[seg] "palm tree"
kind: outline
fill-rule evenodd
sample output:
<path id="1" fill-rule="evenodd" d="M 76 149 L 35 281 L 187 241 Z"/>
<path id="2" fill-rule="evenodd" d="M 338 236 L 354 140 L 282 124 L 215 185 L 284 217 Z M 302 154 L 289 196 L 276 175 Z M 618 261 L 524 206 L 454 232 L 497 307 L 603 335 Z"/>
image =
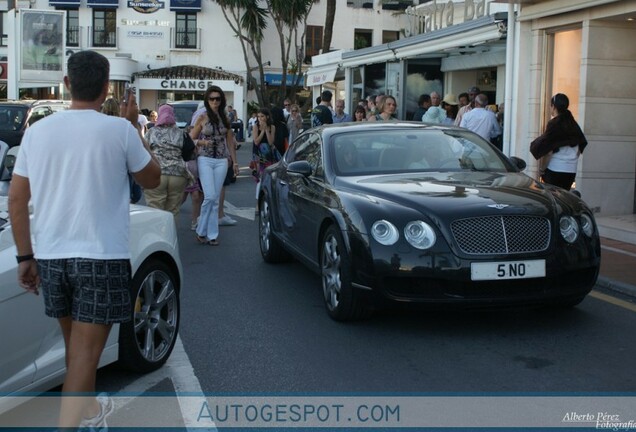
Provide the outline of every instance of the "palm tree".
<path id="1" fill-rule="evenodd" d="M 293 70 L 296 76 L 295 83 L 292 87 L 296 87 L 300 79 L 302 72 L 300 65 L 298 53 L 303 51 L 298 46 L 304 46 L 304 28 L 307 16 L 310 12 L 312 7 L 318 0 L 267 0 L 268 9 L 278 33 L 279 37 L 280 50 L 282 70 L 282 80 L 278 96 L 279 102 L 287 96 L 287 79 L 288 69 Z M 303 31 L 299 41 L 298 34 L 298 27 L 303 26 Z M 293 57 L 290 56 L 292 45 L 294 49 Z"/>
<path id="2" fill-rule="evenodd" d="M 267 93 L 259 83 L 265 83 L 261 47 L 264 31 L 267 27 L 267 20 L 268 10 L 260 6 L 258 0 L 212 0 L 220 6 L 225 19 L 236 36 L 240 40 L 247 72 L 248 85 L 255 90 L 257 97 L 260 106 L 269 106 L 269 98 Z M 256 80 L 252 75 L 252 70 L 259 70 L 260 80 Z M 253 55 L 257 66 L 251 67 L 249 52 Z"/>
<path id="3" fill-rule="evenodd" d="M 322 48 L 324 53 L 329 52 L 330 50 L 333 32 L 333 28 L 334 24 L 336 9 L 336 0 L 327 0 L 326 16 L 325 23 L 323 38 Z"/>

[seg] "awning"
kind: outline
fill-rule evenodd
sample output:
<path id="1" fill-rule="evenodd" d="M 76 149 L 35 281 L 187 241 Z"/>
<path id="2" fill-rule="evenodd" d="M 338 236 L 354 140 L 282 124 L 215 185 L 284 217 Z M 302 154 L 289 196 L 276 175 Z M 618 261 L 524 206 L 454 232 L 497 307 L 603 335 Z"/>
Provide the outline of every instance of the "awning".
<path id="1" fill-rule="evenodd" d="M 78 9 L 80 6 L 80 0 L 49 0 L 49 6 L 65 9 Z"/>
<path id="2" fill-rule="evenodd" d="M 201 0 L 170 0 L 170 11 L 187 12 L 201 12 Z"/>
<path id="3" fill-rule="evenodd" d="M 313 86 L 321 85 L 328 82 L 333 82 L 335 78 L 338 69 L 337 65 L 331 65 L 330 67 L 324 68 L 313 68 L 308 71 L 307 75 L 306 86 L 310 87 Z"/>
<path id="4" fill-rule="evenodd" d="M 455 48 L 482 44 L 489 41 L 498 40 L 506 36 L 505 13 L 486 16 L 439 30 L 399 40 L 383 45 L 342 53 L 342 66 L 347 67 L 354 67 L 372 63 L 378 63 L 405 58 L 410 58 L 427 54 L 439 53 L 441 58 L 448 55 L 447 51 Z"/>
<path id="5" fill-rule="evenodd" d="M 442 58 L 441 63 L 441 71 L 444 72 L 478 69 L 491 67 L 495 67 L 506 64 L 506 53 L 505 49 L 501 49 L 470 55 L 456 55 Z"/>
<path id="6" fill-rule="evenodd" d="M 221 70 L 192 65 L 182 65 L 150 70 L 145 70 L 133 73 L 133 76 L 137 78 L 159 78 L 169 80 L 198 80 L 202 81 L 207 80 L 226 80 L 233 81 L 237 83 L 242 83 L 245 79 L 240 75 Z"/>
<path id="7" fill-rule="evenodd" d="M 114 9 L 118 8 L 119 4 L 119 0 L 87 0 L 87 6 L 93 8 L 110 9 Z"/>

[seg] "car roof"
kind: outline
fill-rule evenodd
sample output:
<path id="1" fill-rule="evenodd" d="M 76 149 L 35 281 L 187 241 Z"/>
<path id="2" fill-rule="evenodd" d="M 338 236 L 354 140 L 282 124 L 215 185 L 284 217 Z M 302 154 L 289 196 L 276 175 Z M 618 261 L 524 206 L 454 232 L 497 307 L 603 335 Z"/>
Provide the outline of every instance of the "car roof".
<path id="1" fill-rule="evenodd" d="M 191 105 L 198 106 L 199 103 L 203 102 L 203 100 L 183 100 L 181 101 L 170 101 L 166 103 L 169 105 Z"/>
<path id="2" fill-rule="evenodd" d="M 21 106 L 21 105 L 29 107 L 37 106 L 42 105 L 70 105 L 70 101 L 66 100 L 36 100 L 28 99 L 26 100 L 4 100 L 0 101 L 0 104 L 5 105 L 16 105 Z"/>
<path id="3" fill-rule="evenodd" d="M 307 132 L 317 132 L 327 136 L 343 132 L 353 132 L 363 130 L 365 131 L 377 129 L 403 129 L 420 130 L 424 129 L 437 130 L 457 130 L 466 131 L 466 129 L 450 125 L 446 125 L 430 123 L 424 123 L 420 121 L 394 121 L 372 122 L 353 122 L 333 124 L 319 126 L 308 130 Z"/>

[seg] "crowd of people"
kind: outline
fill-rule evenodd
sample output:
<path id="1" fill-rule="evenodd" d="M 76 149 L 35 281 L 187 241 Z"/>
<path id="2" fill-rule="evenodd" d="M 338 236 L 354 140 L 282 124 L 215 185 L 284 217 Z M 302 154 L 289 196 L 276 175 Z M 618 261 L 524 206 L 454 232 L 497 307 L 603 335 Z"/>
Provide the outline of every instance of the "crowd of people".
<path id="1" fill-rule="evenodd" d="M 490 142 L 500 150 L 503 150 L 503 142 L 504 102 L 497 105 L 490 104 L 489 97 L 474 85 L 465 92 L 458 95 L 448 93 L 443 97 L 436 91 L 420 95 L 417 102 L 417 107 L 410 120 L 433 124 L 457 126 L 468 129 Z M 551 100 L 551 119 L 542 135 L 531 143 L 531 153 L 539 162 L 540 177 L 543 182 L 570 190 L 574 182 L 578 160 L 588 142 L 568 108 L 570 102 L 566 95 L 558 93 Z M 391 95 L 370 95 L 356 104 L 352 116 L 345 112 L 345 100 L 337 100 L 332 107 L 332 91 L 324 90 L 316 101 L 316 105 L 311 112 L 311 126 L 347 122 L 371 122 L 397 120 L 397 100 Z"/>
<path id="2" fill-rule="evenodd" d="M 227 104 L 224 92 L 220 88 L 210 87 L 204 95 L 205 99 L 192 117 L 191 125 L 185 133 L 176 126 L 173 109 L 165 104 L 156 111 L 146 110 L 146 117 L 140 113 L 138 123 L 141 131 L 161 166 L 161 182 L 158 188 L 143 191 L 146 204 L 172 212 L 176 218 L 183 203 L 190 197 L 192 201 L 191 229 L 196 232 L 196 241 L 202 244 L 218 245 L 219 226 L 233 226 L 238 222 L 224 212 L 225 187 L 235 181 L 238 171 L 236 153 L 242 140 L 243 126 L 232 106 Z M 503 102 L 498 106 L 489 104 L 488 97 L 477 87 L 472 87 L 458 96 L 449 92 L 442 97 L 436 90 L 418 97 L 417 108 L 409 120 L 427 123 L 458 126 L 471 130 L 502 150 Z M 256 197 L 258 198 L 261 174 L 266 167 L 278 161 L 303 129 L 303 120 L 300 106 L 285 98 L 282 108 L 274 106 L 252 112 L 245 131 L 252 142 L 251 172 L 256 182 Z M 585 146 L 580 128 L 576 131 L 563 96 L 556 97 L 553 115 L 555 120 L 549 123 L 545 135 L 537 139 L 543 143 L 554 135 L 554 124 L 568 124 L 566 129 L 580 138 L 569 140 L 578 144 L 575 151 L 553 143 L 548 146 L 544 144 L 534 154 L 540 161 L 541 177 L 543 181 L 569 189 L 572 185 L 578 157 Z M 394 96 L 386 94 L 370 95 L 355 104 L 352 114 L 347 113 L 344 99 L 334 99 L 332 92 L 325 89 L 317 99 L 310 118 L 312 127 L 328 124 L 352 122 L 380 122 L 398 119 L 398 103 Z M 133 177 L 129 176 L 131 203 L 139 201 L 142 194 Z M 103 105 L 103 112 L 117 116 L 118 102 L 108 98 Z M 553 161 L 548 164 L 548 157 L 554 156 Z M 546 155 L 544 148 L 550 148 Z"/>

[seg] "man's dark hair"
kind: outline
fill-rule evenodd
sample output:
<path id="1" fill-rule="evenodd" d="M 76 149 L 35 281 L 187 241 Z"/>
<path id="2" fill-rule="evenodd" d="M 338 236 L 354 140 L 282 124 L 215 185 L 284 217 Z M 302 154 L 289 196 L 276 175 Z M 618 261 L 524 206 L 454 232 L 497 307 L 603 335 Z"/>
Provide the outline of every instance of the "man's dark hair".
<path id="1" fill-rule="evenodd" d="M 321 102 L 321 96 L 318 96 L 316 99 L 316 103 L 318 106 Z"/>
<path id="2" fill-rule="evenodd" d="M 104 86 L 109 80 L 109 63 L 107 58 L 97 52 L 85 50 L 73 54 L 69 57 L 67 67 L 67 74 L 69 82 L 72 99 L 80 101 L 91 102 L 97 100 L 102 93 Z"/>
<path id="3" fill-rule="evenodd" d="M 321 101 L 326 102 L 330 102 L 332 99 L 332 92 L 328 90 L 326 90 L 321 93 Z"/>
<path id="4" fill-rule="evenodd" d="M 418 106 L 422 106 L 423 103 L 430 103 L 431 101 L 430 95 L 428 94 L 421 94 L 418 100 Z"/>
<path id="5" fill-rule="evenodd" d="M 469 100 L 469 96 L 468 93 L 464 92 L 463 92 L 458 95 L 458 100 L 462 98 L 462 97 L 467 99 L 465 100 Z"/>

